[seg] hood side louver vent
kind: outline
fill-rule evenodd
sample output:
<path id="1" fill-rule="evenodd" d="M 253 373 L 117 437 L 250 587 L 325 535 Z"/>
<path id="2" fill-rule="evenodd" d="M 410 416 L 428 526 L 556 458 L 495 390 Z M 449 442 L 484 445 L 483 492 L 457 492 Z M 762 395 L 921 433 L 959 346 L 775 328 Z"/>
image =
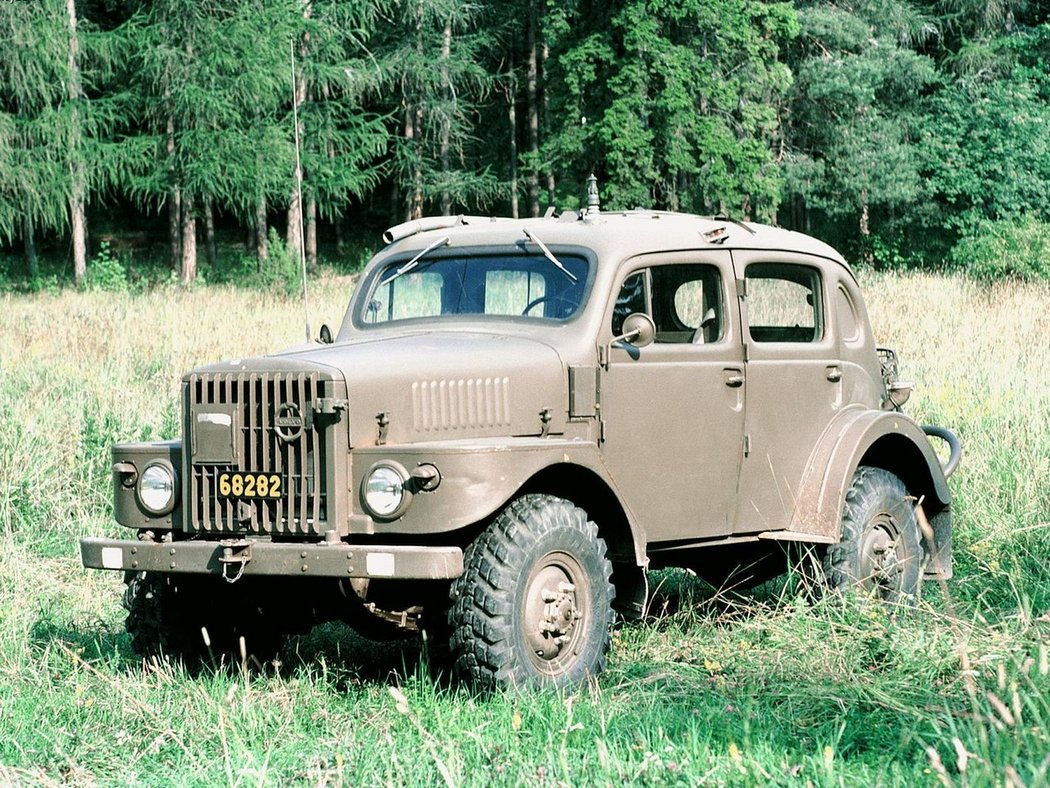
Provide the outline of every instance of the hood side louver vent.
<path id="1" fill-rule="evenodd" d="M 496 427 L 505 427 L 511 425 L 510 388 L 509 377 L 483 378 L 419 381 L 412 383 L 413 425 L 415 430 L 427 432 Z"/>

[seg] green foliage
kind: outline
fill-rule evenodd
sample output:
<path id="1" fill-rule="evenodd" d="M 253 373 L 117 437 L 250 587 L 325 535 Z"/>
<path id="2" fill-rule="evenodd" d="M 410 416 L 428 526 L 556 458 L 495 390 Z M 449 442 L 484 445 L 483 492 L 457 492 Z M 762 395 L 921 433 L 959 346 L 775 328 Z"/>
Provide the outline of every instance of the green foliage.
<path id="1" fill-rule="evenodd" d="M 121 292 L 127 290 L 129 284 L 127 270 L 125 266 L 111 250 L 109 241 L 102 241 L 96 254 L 90 262 L 84 284 L 86 289 L 116 292 Z"/>
<path id="2" fill-rule="evenodd" d="M 988 281 L 1002 279 L 1027 280 L 1050 280 L 1050 223 L 1028 217 L 1009 221 L 987 222 L 980 223 L 963 236 L 952 250 L 951 256 L 954 265 L 980 279 Z"/>
<path id="3" fill-rule="evenodd" d="M 557 123 L 543 149 L 555 168 L 568 172 L 570 189 L 591 171 L 599 172 L 603 197 L 609 207 L 621 209 L 640 205 L 706 212 L 727 210 L 767 218 L 775 211 L 780 191 L 780 174 L 774 160 L 778 107 L 792 79 L 789 70 L 780 60 L 782 46 L 799 31 L 791 5 L 740 0 L 672 5 L 636 0 L 608 6 L 595 15 L 587 5 L 565 5 L 549 13 L 552 54 L 551 98 Z"/>
<path id="4" fill-rule="evenodd" d="M 487 206 L 505 194 L 505 187 L 479 159 L 482 130 L 474 126 L 478 104 L 489 96 L 496 78 L 483 64 L 484 56 L 493 43 L 491 33 L 481 27 L 479 18 L 485 11 L 483 5 L 445 0 L 398 0 L 392 4 L 396 24 L 377 26 L 375 42 L 386 57 L 374 67 L 378 78 L 370 90 L 387 115 L 392 147 L 390 161 L 391 180 L 403 198 L 396 217 L 428 210 L 445 213 L 466 205 Z"/>
<path id="5" fill-rule="evenodd" d="M 962 78 L 936 97 L 931 108 L 931 123 L 923 144 L 933 195 L 946 212 L 946 223 L 958 230 L 987 221 L 1012 220 L 1030 216 L 1044 222 L 1050 219 L 1050 136 L 1047 132 L 1050 127 L 1050 25 L 1016 34 L 1002 47 L 998 69 L 1004 72 L 995 79 Z"/>
<path id="6" fill-rule="evenodd" d="M 961 237 L 985 222 L 1050 221 L 1050 10 L 1040 3 L 918 0 L 660 2 L 656 0 L 461 2 L 450 0 L 232 0 L 74 2 L 78 20 L 77 80 L 73 77 L 66 2 L 0 2 L 0 243 L 14 245 L 31 236 L 41 244 L 45 276 L 27 247 L 25 275 L 8 266 L 9 287 L 38 289 L 67 264 L 70 198 L 84 191 L 90 221 L 113 202 L 151 213 L 180 204 L 185 225 L 210 210 L 220 225 L 268 223 L 290 208 L 296 185 L 293 111 L 298 115 L 304 208 L 324 221 L 382 227 L 422 213 L 507 213 L 511 198 L 528 197 L 525 212 L 543 212 L 541 195 L 561 208 L 579 207 L 588 174 L 596 172 L 606 208 L 648 207 L 753 217 L 817 234 L 853 257 L 882 266 L 942 266 Z M 178 221 L 166 253 L 173 263 L 179 258 Z"/>
<path id="7" fill-rule="evenodd" d="M 860 234 L 870 233 L 871 215 L 907 208 L 920 200 L 923 191 L 916 135 L 924 112 L 923 96 L 937 81 L 934 60 L 916 49 L 932 34 L 923 18 L 905 1 L 889 3 L 860 2 L 844 5 L 821 2 L 801 3 L 799 13 L 803 31 L 794 55 L 797 78 L 791 99 L 787 143 L 786 192 L 789 197 L 802 200 L 808 210 L 816 210 L 833 219 L 851 218 Z"/>
<path id="8" fill-rule="evenodd" d="M 284 241 L 274 228 L 270 228 L 268 236 L 269 259 L 260 263 L 255 257 L 242 256 L 234 271 L 236 283 L 268 291 L 278 291 L 291 298 L 302 293 L 302 262 L 295 252 L 287 247 Z"/>

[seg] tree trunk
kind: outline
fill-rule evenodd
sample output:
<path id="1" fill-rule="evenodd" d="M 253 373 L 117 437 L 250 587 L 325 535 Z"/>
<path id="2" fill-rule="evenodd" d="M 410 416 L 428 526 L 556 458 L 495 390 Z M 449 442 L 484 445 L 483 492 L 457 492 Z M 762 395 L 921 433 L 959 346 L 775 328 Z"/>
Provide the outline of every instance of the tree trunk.
<path id="1" fill-rule="evenodd" d="M 517 82 L 514 67 L 513 50 L 508 55 L 508 84 L 507 88 L 508 100 L 509 144 L 510 174 L 510 190 L 511 216 L 515 219 L 519 218 L 518 174 L 517 121 L 516 112 Z"/>
<path id="2" fill-rule="evenodd" d="M 84 200 L 84 192 L 83 165 L 74 164 L 73 173 L 72 191 L 69 199 L 71 222 L 72 245 L 74 268 L 74 281 L 78 287 L 83 284 L 86 274 L 87 255 L 86 224 Z"/>
<path id="3" fill-rule="evenodd" d="M 28 274 L 30 278 L 35 280 L 39 275 L 38 257 L 35 240 L 35 230 L 33 222 L 31 218 L 26 216 L 23 221 L 24 248 Z"/>
<path id="4" fill-rule="evenodd" d="M 341 256 L 345 254 L 346 249 L 343 225 L 343 217 L 342 213 L 337 213 L 333 219 L 333 228 L 335 236 L 336 246 L 337 253 Z"/>
<path id="5" fill-rule="evenodd" d="M 287 215 L 286 240 L 286 249 L 298 264 L 303 252 L 303 246 L 301 233 L 303 220 L 298 188 L 292 192 Z"/>
<path id="6" fill-rule="evenodd" d="M 178 271 L 181 263 L 181 190 L 175 187 L 169 190 L 167 202 L 169 243 L 169 262 L 173 271 Z"/>
<path id="7" fill-rule="evenodd" d="M 182 204 L 182 239 L 181 280 L 183 284 L 189 284 L 195 281 L 197 269 L 196 230 L 196 221 L 193 197 L 187 193 L 183 195 Z"/>
<path id="8" fill-rule="evenodd" d="M 535 217 L 539 216 L 539 172 L 538 168 L 539 154 L 538 146 L 539 124 L 537 46 L 537 15 L 534 0 L 530 0 L 528 12 L 526 41 L 527 53 L 527 68 L 526 89 L 527 111 L 528 149 L 530 160 L 526 175 L 529 215 Z"/>
<path id="9" fill-rule="evenodd" d="M 406 196 L 406 210 L 405 221 L 421 218 L 423 202 L 422 187 L 422 171 L 418 153 L 413 151 L 411 175 L 411 184 Z M 422 110 L 408 103 L 405 108 L 404 137 L 410 148 L 415 149 L 416 128 L 421 125 L 422 117 Z"/>
<path id="10" fill-rule="evenodd" d="M 440 119 L 441 126 L 440 131 L 439 150 L 441 170 L 444 181 L 441 196 L 440 214 L 445 215 L 451 214 L 452 204 L 451 193 L 448 187 L 448 180 L 450 169 L 450 154 L 451 110 L 450 103 L 452 99 L 448 64 L 451 48 L 451 37 L 452 33 L 451 20 L 447 19 L 444 26 L 442 42 L 440 74 L 443 100 L 445 105 L 444 111 Z"/>
<path id="11" fill-rule="evenodd" d="M 268 232 L 267 205 L 265 196 L 260 193 L 257 197 L 255 211 L 255 249 L 259 268 L 268 261 Z"/>
<path id="12" fill-rule="evenodd" d="M 209 267 L 214 270 L 217 264 L 217 252 L 215 234 L 213 204 L 210 198 L 204 203 L 204 214 L 206 253 Z"/>
<path id="13" fill-rule="evenodd" d="M 77 104 L 83 97 L 80 80 L 79 63 L 79 43 L 75 0 L 66 0 L 69 39 L 68 62 L 69 79 L 68 90 L 68 97 L 73 106 L 69 152 L 71 179 L 69 201 L 74 271 L 74 278 L 77 286 L 82 285 L 85 277 L 87 264 L 85 204 L 86 180 L 84 163 L 82 157 L 80 118 Z"/>
<path id="14" fill-rule="evenodd" d="M 549 101 L 546 86 L 546 69 L 549 56 L 549 46 L 544 36 L 540 50 L 541 59 L 540 66 L 540 76 L 542 119 L 544 135 L 549 135 L 551 126 L 549 111 Z M 548 205 L 554 205 L 556 184 L 553 169 L 547 166 L 545 171 Z"/>
<path id="15" fill-rule="evenodd" d="M 170 266 L 173 271 L 178 271 L 181 263 L 181 193 L 179 188 L 176 184 L 174 161 L 175 147 L 175 140 L 174 136 L 175 126 L 173 116 L 169 113 L 166 120 L 166 149 L 168 160 L 168 171 L 172 184 L 167 198 Z M 169 91 L 165 90 L 165 97 L 170 96 Z"/>
<path id="16" fill-rule="evenodd" d="M 316 271 L 318 259 L 317 246 L 317 204 L 315 195 L 310 191 L 305 196 L 305 242 L 306 264 L 310 271 Z"/>
<path id="17" fill-rule="evenodd" d="M 863 247 L 863 259 L 866 264 L 873 265 L 874 261 L 874 256 L 871 241 L 869 210 L 868 193 L 866 189 L 861 191 L 860 200 L 859 231 L 862 239 Z"/>
<path id="18" fill-rule="evenodd" d="M 299 151 L 297 150 L 292 194 L 289 203 L 286 232 L 286 247 L 294 256 L 297 262 L 301 260 L 304 252 L 303 227 L 303 208 L 301 201 L 303 174 Z M 308 86 L 304 70 L 300 66 L 295 73 L 293 107 L 296 117 L 307 98 Z M 309 34 L 304 32 L 299 47 L 299 58 L 305 57 L 309 49 Z M 303 5 L 303 17 L 309 19 L 312 14 L 312 3 L 308 0 Z M 301 119 L 297 119 L 296 124 L 297 139 L 302 141 L 303 133 Z"/>

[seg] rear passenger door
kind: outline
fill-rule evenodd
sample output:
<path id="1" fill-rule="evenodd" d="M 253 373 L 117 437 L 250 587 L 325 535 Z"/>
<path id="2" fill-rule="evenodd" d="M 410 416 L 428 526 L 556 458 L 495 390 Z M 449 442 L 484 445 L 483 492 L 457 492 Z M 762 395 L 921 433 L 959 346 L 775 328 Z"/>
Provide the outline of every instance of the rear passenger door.
<path id="1" fill-rule="evenodd" d="M 842 370 L 828 296 L 828 262 L 802 255 L 761 251 L 733 251 L 746 360 L 744 457 L 742 461 L 736 533 L 756 533 L 787 528 L 797 507 L 800 486 L 809 456 L 834 413 L 842 407 Z"/>

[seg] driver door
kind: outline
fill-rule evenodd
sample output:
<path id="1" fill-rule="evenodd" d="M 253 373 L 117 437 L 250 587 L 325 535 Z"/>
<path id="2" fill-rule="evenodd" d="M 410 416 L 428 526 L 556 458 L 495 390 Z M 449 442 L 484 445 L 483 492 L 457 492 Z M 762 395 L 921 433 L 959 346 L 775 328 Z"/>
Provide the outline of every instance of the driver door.
<path id="1" fill-rule="evenodd" d="M 738 311 L 728 289 L 735 282 L 729 252 L 705 251 L 637 258 L 622 270 L 618 297 L 608 313 L 604 329 L 606 343 L 620 334 L 625 317 L 632 312 L 646 312 L 656 326 L 655 342 L 639 349 L 621 341 L 612 344 L 601 384 L 601 409 L 604 431 L 603 452 L 608 467 L 627 504 L 644 529 L 649 542 L 689 541 L 733 532 L 735 501 L 742 451 L 744 415 L 743 362 Z"/>

